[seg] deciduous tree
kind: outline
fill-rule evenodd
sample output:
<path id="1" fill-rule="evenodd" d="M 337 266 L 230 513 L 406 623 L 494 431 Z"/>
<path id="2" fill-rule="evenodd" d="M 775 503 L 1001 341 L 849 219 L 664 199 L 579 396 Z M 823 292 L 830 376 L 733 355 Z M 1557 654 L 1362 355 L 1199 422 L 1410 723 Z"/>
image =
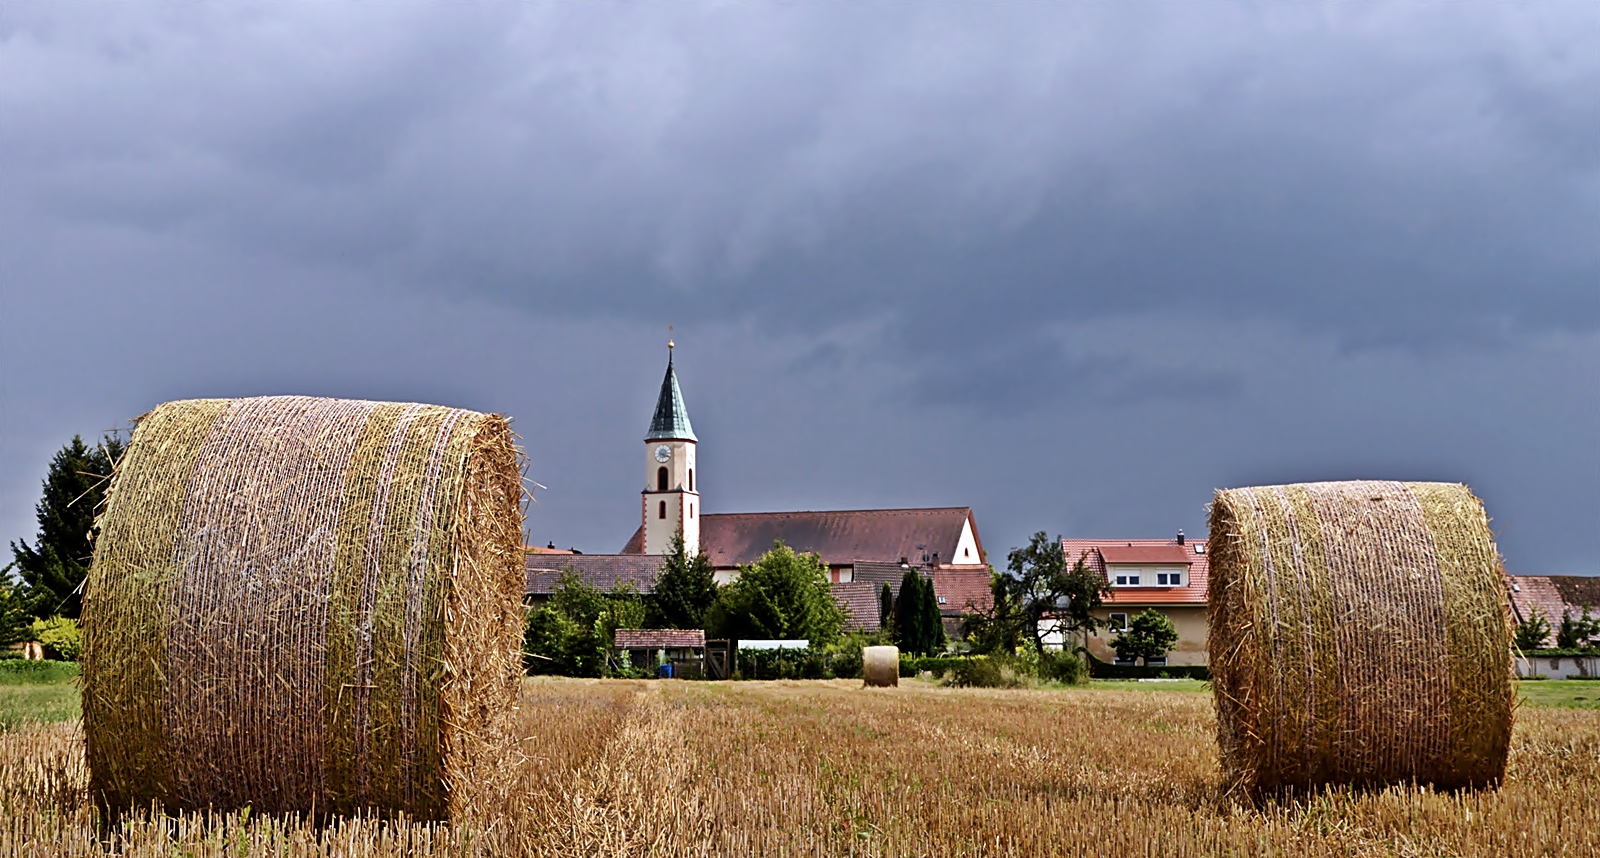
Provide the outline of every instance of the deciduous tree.
<path id="1" fill-rule="evenodd" d="M 1069 565 L 1059 536 L 1052 540 L 1042 531 L 1034 534 L 1026 547 L 1011 550 L 1008 555 L 1008 575 L 1003 579 L 1010 590 L 1022 623 L 1021 633 L 1032 639 L 1040 651 L 1044 651 L 1044 639 L 1047 634 L 1060 633 L 1067 649 L 1073 648 L 1075 635 L 1088 633 L 1104 623 L 1093 615 L 1111 589 L 1104 576 L 1088 567 L 1084 555 Z"/>
<path id="2" fill-rule="evenodd" d="M 798 554 L 778 540 L 772 549 L 754 563 L 741 566 L 738 579 L 720 588 L 715 602 L 707 614 L 707 629 L 711 636 L 742 639 L 806 639 L 814 646 L 826 645 L 840 636 L 845 615 L 831 593 L 826 565 L 817 554 Z"/>

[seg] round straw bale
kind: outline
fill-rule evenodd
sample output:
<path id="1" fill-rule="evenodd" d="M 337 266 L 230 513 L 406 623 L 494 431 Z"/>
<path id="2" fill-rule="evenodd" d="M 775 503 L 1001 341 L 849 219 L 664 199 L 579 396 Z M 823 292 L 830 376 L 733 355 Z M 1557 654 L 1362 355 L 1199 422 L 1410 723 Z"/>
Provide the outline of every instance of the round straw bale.
<path id="1" fill-rule="evenodd" d="M 1500 563 L 1481 502 L 1465 486 L 1453 484 L 1356 481 L 1219 490 L 1210 511 L 1208 646 L 1223 771 L 1229 786 L 1249 792 L 1295 791 L 1332 783 L 1368 786 L 1412 782 L 1448 789 L 1498 784 L 1504 773 L 1514 710 L 1509 618 Z"/>
<path id="2" fill-rule="evenodd" d="M 295 397 L 167 402 L 141 418 L 115 474 L 99 527 L 83 612 L 83 718 L 92 796 L 109 811 L 156 803 L 170 810 L 252 807 L 260 812 L 337 814 L 365 811 L 427 819 L 454 819 L 500 770 L 494 763 L 517 688 L 523 586 L 519 458 L 505 417 L 437 406 Z"/>
<path id="3" fill-rule="evenodd" d="M 869 646 L 863 648 L 863 674 L 865 687 L 897 687 L 899 675 L 899 655 L 898 648 L 894 646 Z"/>

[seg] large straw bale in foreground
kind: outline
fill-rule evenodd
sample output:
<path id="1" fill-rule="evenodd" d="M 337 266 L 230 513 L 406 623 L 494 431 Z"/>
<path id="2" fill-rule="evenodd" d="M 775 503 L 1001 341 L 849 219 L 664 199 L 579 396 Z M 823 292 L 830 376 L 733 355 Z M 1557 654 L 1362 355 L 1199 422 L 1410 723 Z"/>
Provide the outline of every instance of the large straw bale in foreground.
<path id="1" fill-rule="evenodd" d="M 517 687 L 523 579 L 518 456 L 505 418 L 438 406 L 290 397 L 168 402 L 141 418 L 111 486 L 86 590 L 82 684 L 85 737 L 93 796 L 111 809 L 158 802 L 169 809 L 251 807 L 264 812 L 402 812 L 418 818 L 452 818 L 498 769 L 492 762 Z"/>
<path id="2" fill-rule="evenodd" d="M 1210 519 L 1209 652 L 1223 771 L 1232 786 L 1255 792 L 1338 784 L 1375 785 L 1412 781 L 1450 788 L 1497 784 L 1504 774 L 1514 707 L 1508 612 L 1499 561 L 1481 502 L 1463 485 L 1359 481 L 1244 488 L 1217 492 Z"/>
<path id="3" fill-rule="evenodd" d="M 863 648 L 863 671 L 864 685 L 868 687 L 897 687 L 899 675 L 899 655 L 897 646 L 869 646 Z"/>

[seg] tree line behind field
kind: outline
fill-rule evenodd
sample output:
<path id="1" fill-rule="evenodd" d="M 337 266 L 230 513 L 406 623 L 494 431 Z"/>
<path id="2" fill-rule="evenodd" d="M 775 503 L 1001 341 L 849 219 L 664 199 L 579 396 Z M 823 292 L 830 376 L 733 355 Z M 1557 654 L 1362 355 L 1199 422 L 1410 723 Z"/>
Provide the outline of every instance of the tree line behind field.
<path id="1" fill-rule="evenodd" d="M 809 640 L 814 657 L 839 662 L 858 672 L 861 646 L 893 643 L 908 655 L 932 656 L 951 649 L 990 656 L 1030 673 L 1056 637 L 1065 643 L 1060 647 L 1077 665 L 1078 642 L 1106 623 L 1093 614 L 1111 591 L 1103 575 L 1087 567 L 1084 557 L 1068 564 L 1059 540 L 1038 532 L 1027 546 L 1009 552 L 1007 573 L 991 572 L 991 607 L 964 619 L 965 640 L 953 645 L 947 640 L 931 579 L 908 569 L 896 589 L 886 582 L 879 593 L 880 632 L 845 634 L 845 615 L 831 593 L 827 565 L 815 554 L 797 553 L 780 541 L 754 563 L 742 565 L 735 581 L 718 587 L 708 558 L 688 552 L 680 532 L 663 558 L 652 594 L 645 595 L 627 585 L 606 593 L 586 583 L 576 571 L 563 575 L 548 603 L 529 611 L 525 639 L 525 662 L 529 672 L 576 676 L 605 676 L 620 668 L 612 663 L 616 630 L 627 628 L 703 629 L 708 638 Z M 1171 619 L 1149 609 L 1132 620 L 1110 643 L 1122 658 L 1146 659 L 1162 657 L 1178 638 Z M 1053 672 L 1079 676 L 1076 666 L 1059 666 Z M 827 672 L 820 662 L 808 671 Z"/>

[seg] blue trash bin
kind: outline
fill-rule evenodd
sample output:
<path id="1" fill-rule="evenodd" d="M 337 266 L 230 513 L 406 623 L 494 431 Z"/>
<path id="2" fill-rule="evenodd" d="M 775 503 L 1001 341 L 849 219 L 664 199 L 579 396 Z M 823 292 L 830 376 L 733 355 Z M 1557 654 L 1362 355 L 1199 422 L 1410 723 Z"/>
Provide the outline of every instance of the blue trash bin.
<path id="1" fill-rule="evenodd" d="M 669 663 L 659 665 L 659 678 L 673 678 L 673 665 Z"/>

